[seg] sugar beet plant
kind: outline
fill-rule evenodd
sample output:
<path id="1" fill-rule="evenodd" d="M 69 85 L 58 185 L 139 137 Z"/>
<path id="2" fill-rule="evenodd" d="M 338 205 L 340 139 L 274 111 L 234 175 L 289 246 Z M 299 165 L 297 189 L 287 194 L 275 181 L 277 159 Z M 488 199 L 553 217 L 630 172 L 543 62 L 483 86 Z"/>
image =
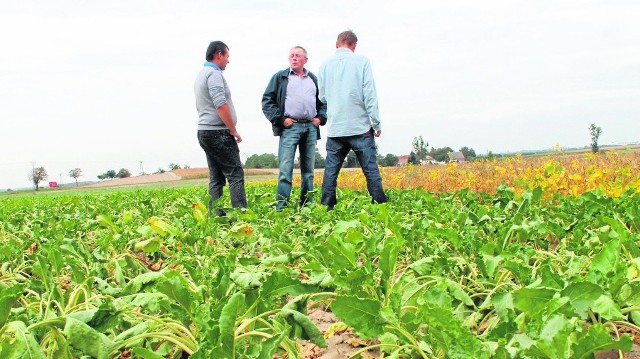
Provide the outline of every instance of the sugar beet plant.
<path id="1" fill-rule="evenodd" d="M 516 197 L 510 189 L 502 186 L 495 195 L 460 191 L 436 195 L 418 190 L 389 191 L 390 203 L 372 206 L 364 193 L 345 191 L 333 212 L 314 205 L 300 209 L 273 210 L 273 186 L 249 186 L 250 210 L 219 218 L 207 217 L 203 188 L 183 188 L 74 196 L 47 196 L 4 198 L 0 204 L 0 358 L 140 357 L 145 358 L 271 358 L 275 355 L 302 358 L 300 339 L 327 346 L 323 335 L 307 316 L 307 307 L 326 304 L 344 324 L 373 344 L 361 350 L 376 348 L 391 358 L 587 358 L 602 350 L 630 351 L 640 322 L 640 205 L 637 194 L 630 191 L 614 199 L 594 191 L 575 198 L 558 196 L 548 201 L 539 188 Z"/>

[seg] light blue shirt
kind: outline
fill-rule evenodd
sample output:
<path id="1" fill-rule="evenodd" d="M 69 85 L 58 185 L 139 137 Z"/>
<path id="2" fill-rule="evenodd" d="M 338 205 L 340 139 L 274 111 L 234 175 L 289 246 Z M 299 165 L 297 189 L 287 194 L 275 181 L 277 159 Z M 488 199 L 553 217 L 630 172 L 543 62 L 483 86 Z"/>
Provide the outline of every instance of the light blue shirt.
<path id="1" fill-rule="evenodd" d="M 296 119 L 311 119 L 315 117 L 317 113 L 316 108 L 316 86 L 312 79 L 308 76 L 308 71 L 304 69 L 304 76 L 298 76 L 294 71 L 290 69 L 286 93 L 285 104 L 285 117 L 288 117 Z"/>
<path id="2" fill-rule="evenodd" d="M 369 60 L 365 57 L 353 53 L 349 48 L 339 48 L 332 57 L 328 59 L 321 65 L 318 77 L 319 97 L 322 102 L 327 104 L 327 119 L 328 137 L 340 137 L 364 134 L 372 128 L 376 131 L 381 130 L 376 89 Z"/>

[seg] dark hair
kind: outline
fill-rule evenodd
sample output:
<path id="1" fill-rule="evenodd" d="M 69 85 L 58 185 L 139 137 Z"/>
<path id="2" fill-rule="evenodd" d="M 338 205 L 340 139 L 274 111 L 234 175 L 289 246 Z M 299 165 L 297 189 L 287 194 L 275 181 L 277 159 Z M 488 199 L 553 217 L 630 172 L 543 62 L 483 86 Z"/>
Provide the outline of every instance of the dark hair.
<path id="1" fill-rule="evenodd" d="M 358 40 L 356 35 L 355 34 L 352 30 L 348 30 L 343 32 L 338 35 L 337 42 L 340 44 L 348 44 L 346 45 L 352 46 L 356 44 Z"/>
<path id="2" fill-rule="evenodd" d="M 227 53 L 228 47 L 226 44 L 221 41 L 214 41 L 209 44 L 209 45 L 206 52 L 206 61 L 210 61 L 214 59 L 215 55 L 218 53 L 222 53 L 223 55 Z"/>

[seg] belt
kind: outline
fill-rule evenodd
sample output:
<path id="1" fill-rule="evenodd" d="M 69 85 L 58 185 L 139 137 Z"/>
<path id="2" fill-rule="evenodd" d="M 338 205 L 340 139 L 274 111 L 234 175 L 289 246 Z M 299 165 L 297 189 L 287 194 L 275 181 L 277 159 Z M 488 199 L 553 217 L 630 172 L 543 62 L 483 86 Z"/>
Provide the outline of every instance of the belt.
<path id="1" fill-rule="evenodd" d="M 299 123 L 305 123 L 312 122 L 312 120 L 310 119 L 301 119 L 291 118 L 294 120 Z"/>

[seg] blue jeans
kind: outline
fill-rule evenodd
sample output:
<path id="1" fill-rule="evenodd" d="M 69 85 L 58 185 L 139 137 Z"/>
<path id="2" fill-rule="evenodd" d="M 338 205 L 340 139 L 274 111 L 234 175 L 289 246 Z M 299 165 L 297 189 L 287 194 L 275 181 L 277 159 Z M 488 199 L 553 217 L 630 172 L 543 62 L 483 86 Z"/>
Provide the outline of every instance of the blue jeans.
<path id="1" fill-rule="evenodd" d="M 389 201 L 383 190 L 382 181 L 377 163 L 375 143 L 372 131 L 370 131 L 365 134 L 345 137 L 328 137 L 326 145 L 327 155 L 325 165 L 324 177 L 322 187 L 322 196 L 321 203 L 328 206 L 328 210 L 332 210 L 337 202 L 336 192 L 337 180 L 339 173 L 344 161 L 350 150 L 353 150 L 365 176 L 368 191 L 372 198 L 372 202 L 381 203 Z"/>
<path id="2" fill-rule="evenodd" d="M 226 181 L 228 181 L 230 194 L 231 203 L 233 207 L 247 208 L 247 203 L 244 182 L 244 174 L 239 153 L 239 149 L 234 137 L 230 134 L 229 130 L 199 130 L 197 134 L 200 146 L 204 151 L 206 155 L 209 171 L 210 178 L 209 185 L 209 193 L 211 197 L 209 203 L 209 213 L 212 214 L 214 202 L 222 196 Z M 219 215 L 224 215 L 223 209 L 219 209 L 215 212 Z"/>
<path id="3" fill-rule="evenodd" d="M 300 206 L 313 201 L 312 195 L 316 146 L 317 144 L 317 127 L 311 122 L 302 123 L 296 122 L 289 127 L 284 129 L 280 137 L 278 153 L 279 165 L 279 174 L 276 198 L 277 202 L 276 209 L 280 210 L 288 204 L 292 187 L 292 181 L 296 147 L 299 147 L 299 152 L 301 176 Z"/>

